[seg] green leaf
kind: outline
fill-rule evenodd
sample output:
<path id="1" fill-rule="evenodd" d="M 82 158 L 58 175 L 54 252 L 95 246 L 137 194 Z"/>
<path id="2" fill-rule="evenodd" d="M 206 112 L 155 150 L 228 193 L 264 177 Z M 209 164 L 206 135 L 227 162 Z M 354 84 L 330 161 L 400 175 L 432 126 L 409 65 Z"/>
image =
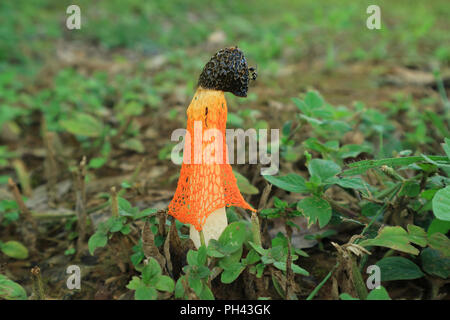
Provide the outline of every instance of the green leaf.
<path id="1" fill-rule="evenodd" d="M 231 265 L 229 265 L 226 270 L 225 268 L 221 275 L 221 279 L 222 283 L 228 284 L 233 282 L 234 280 L 238 278 L 238 277 L 245 268 L 245 266 L 240 263 L 236 263 Z"/>
<path id="2" fill-rule="evenodd" d="M 413 197 L 411 198 L 418 196 L 420 193 L 420 185 L 416 182 L 408 182 L 404 184 L 403 187 L 399 193 L 398 196 L 404 196 Z"/>
<path id="3" fill-rule="evenodd" d="M 426 189 L 428 190 L 424 190 L 421 194 L 420 197 L 427 200 L 432 200 L 437 191 L 439 191 L 439 189 Z"/>
<path id="4" fill-rule="evenodd" d="M 145 151 L 145 147 L 144 146 L 140 140 L 136 138 L 132 138 L 125 141 L 120 144 L 120 148 L 128 150 L 136 151 L 138 153 L 142 153 Z"/>
<path id="5" fill-rule="evenodd" d="M 113 233 L 116 232 L 120 231 L 123 227 L 124 220 L 123 222 L 122 217 L 111 217 L 110 227 L 109 231 Z"/>
<path id="6" fill-rule="evenodd" d="M 407 228 L 409 235 L 410 241 L 415 244 L 420 245 L 418 246 L 425 247 L 427 244 L 427 235 L 425 231 L 420 227 L 412 224 L 407 224 Z"/>
<path id="7" fill-rule="evenodd" d="M 309 254 L 302 250 L 297 248 L 295 248 L 295 252 L 297 255 L 305 257 L 309 257 Z"/>
<path id="8" fill-rule="evenodd" d="M 314 91 L 308 91 L 305 97 L 304 102 L 307 105 L 312 109 L 317 109 L 323 106 L 324 102 L 323 98 L 316 92 Z"/>
<path id="9" fill-rule="evenodd" d="M 184 275 L 177 280 L 175 287 L 175 298 L 183 298 L 185 293 L 184 287 L 182 281 L 184 281 Z"/>
<path id="10" fill-rule="evenodd" d="M 439 251 L 431 248 L 427 248 L 422 251 L 420 256 L 423 270 L 429 274 L 441 277 L 441 278 L 446 279 L 450 276 L 450 257 L 446 257 Z"/>
<path id="11" fill-rule="evenodd" d="M 433 219 L 427 231 L 428 236 L 432 235 L 434 233 L 439 232 L 443 234 L 446 234 L 450 229 L 450 222 L 448 221 L 446 221 L 440 220 L 436 218 L 434 219 Z"/>
<path id="12" fill-rule="evenodd" d="M 198 252 L 194 250 L 189 250 L 187 254 L 187 261 L 190 266 L 194 266 L 198 265 Z"/>
<path id="13" fill-rule="evenodd" d="M 340 167 L 335 163 L 333 161 L 320 159 L 315 159 L 311 160 L 308 166 L 308 170 L 311 176 L 315 176 L 320 178 L 322 182 L 324 182 L 328 179 L 333 177 L 341 171 Z"/>
<path id="14" fill-rule="evenodd" d="M 259 261 L 260 260 L 260 256 L 259 255 L 256 251 L 256 250 L 253 249 L 249 251 L 247 255 L 242 261 L 245 265 L 250 265 L 255 263 Z"/>
<path id="15" fill-rule="evenodd" d="M 360 300 L 357 298 L 355 298 L 350 295 L 351 294 L 345 293 L 341 293 L 343 294 L 339 294 L 341 295 L 339 296 L 341 300 Z"/>
<path id="16" fill-rule="evenodd" d="M 259 193 L 259 190 L 249 182 L 247 178 L 242 175 L 238 172 L 233 170 L 233 173 L 236 178 L 238 187 L 242 194 L 254 195 Z"/>
<path id="17" fill-rule="evenodd" d="M 235 113 L 231 112 L 228 112 L 227 119 L 227 124 L 232 125 L 230 126 L 238 127 L 238 128 L 242 127 L 243 123 L 244 123 L 244 119 Z"/>
<path id="18" fill-rule="evenodd" d="M 69 132 L 75 135 L 90 137 L 98 137 L 102 135 L 103 129 L 103 123 L 99 121 L 91 115 L 83 113 L 75 113 L 72 118 L 65 120 L 61 120 L 60 125 Z"/>
<path id="19" fill-rule="evenodd" d="M 306 186 L 305 179 L 299 175 L 292 173 L 285 176 L 273 176 L 263 175 L 264 178 L 270 183 L 284 190 L 297 193 L 309 193 L 309 189 Z"/>
<path id="20" fill-rule="evenodd" d="M 446 221 L 450 221 L 450 186 L 448 186 L 438 191 L 433 198 L 432 203 L 433 212 L 436 218 Z"/>
<path id="21" fill-rule="evenodd" d="M 198 296 L 200 295 L 203 289 L 203 283 L 201 279 L 190 276 L 189 275 L 188 280 L 189 286 L 192 288 L 197 295 Z"/>
<path id="22" fill-rule="evenodd" d="M 147 265 L 145 265 L 142 271 L 142 278 L 143 282 L 147 285 L 154 285 L 158 280 L 158 278 L 161 274 L 161 268 L 159 264 L 155 258 L 149 257 Z"/>
<path id="23" fill-rule="evenodd" d="M 72 255 L 76 253 L 76 249 L 74 248 L 70 248 L 66 250 L 65 250 L 64 254 L 67 255 Z"/>
<path id="24" fill-rule="evenodd" d="M 130 256 L 130 259 L 134 266 L 140 265 L 139 264 L 145 257 L 144 253 L 141 251 L 139 251 Z"/>
<path id="25" fill-rule="evenodd" d="M 331 184 L 335 184 L 340 186 L 343 188 L 354 189 L 361 190 L 365 190 L 366 188 L 365 183 L 362 179 L 358 177 L 354 178 L 341 178 L 334 177 L 327 179 L 326 183 Z"/>
<path id="26" fill-rule="evenodd" d="M 450 257 L 450 240 L 444 234 L 437 232 L 429 236 L 428 237 L 428 245 L 432 248 L 439 251 L 446 257 Z"/>
<path id="27" fill-rule="evenodd" d="M 242 246 L 244 241 L 246 237 L 246 226 L 241 222 L 234 222 L 229 224 L 222 233 L 218 240 L 220 246 L 223 253 L 232 253 L 238 250 Z"/>
<path id="28" fill-rule="evenodd" d="M 382 286 L 381 286 L 377 288 L 370 291 L 370 292 L 366 298 L 366 300 L 391 300 L 388 293 L 384 287 Z"/>
<path id="29" fill-rule="evenodd" d="M 441 144 L 448 158 L 450 159 L 450 139 L 448 138 L 446 138 L 444 139 L 445 143 Z"/>
<path id="30" fill-rule="evenodd" d="M 242 255 L 243 249 L 242 245 L 238 250 L 226 256 L 219 261 L 219 266 L 222 268 L 227 269 L 228 267 L 229 266 L 234 264 L 240 261 Z"/>
<path id="31" fill-rule="evenodd" d="M 288 241 L 287 237 L 281 232 L 278 232 L 278 234 L 273 238 L 272 239 L 271 243 L 272 247 L 281 246 L 286 248 L 286 251 L 287 253 Z"/>
<path id="32" fill-rule="evenodd" d="M 203 300 L 214 300 L 214 296 L 211 290 L 207 285 L 203 286 L 203 289 L 199 296 L 200 299 Z"/>
<path id="33" fill-rule="evenodd" d="M 303 142 L 304 147 L 322 153 L 330 153 L 337 150 L 335 150 L 320 142 L 319 142 L 317 138 L 309 138 Z"/>
<path id="34" fill-rule="evenodd" d="M 284 290 L 283 290 L 281 285 L 274 275 L 273 273 L 272 276 L 272 282 L 275 289 L 280 296 L 281 297 L 284 299 L 285 299 L 285 294 Z"/>
<path id="35" fill-rule="evenodd" d="M 391 226 L 385 226 L 374 239 L 368 239 L 362 241 L 358 244 L 365 247 L 372 246 L 378 246 L 387 247 L 396 250 L 416 255 L 419 254 L 419 250 L 411 245 L 410 244 L 411 238 L 409 234 L 402 228 L 398 226 L 393 227 Z"/>
<path id="36" fill-rule="evenodd" d="M 379 266 L 381 275 L 381 281 L 405 280 L 421 278 L 425 275 L 423 273 L 418 266 L 411 261 L 405 258 L 401 257 L 389 257 L 379 260 L 375 265 Z"/>
<path id="37" fill-rule="evenodd" d="M 144 110 L 144 106 L 135 101 L 132 101 L 128 102 L 124 105 L 120 105 L 120 114 L 125 117 L 134 116 L 138 116 L 142 114 Z"/>
<path id="38" fill-rule="evenodd" d="M 202 265 L 195 268 L 197 268 L 195 275 L 196 273 L 196 277 L 200 278 L 201 279 L 207 278 L 211 273 L 211 272 L 207 266 Z"/>
<path id="39" fill-rule="evenodd" d="M 129 201 L 121 197 L 118 197 L 118 201 L 119 215 L 122 216 L 135 216 L 132 206 Z"/>
<path id="40" fill-rule="evenodd" d="M 220 245 L 217 240 L 213 239 L 210 239 L 207 250 L 207 255 L 211 257 L 221 258 L 225 256 L 224 254 L 219 251 L 220 249 Z"/>
<path id="41" fill-rule="evenodd" d="M 151 208 L 147 208 L 134 216 L 133 219 L 137 220 L 138 219 L 146 217 L 153 215 L 159 211 L 156 209 Z"/>
<path id="42" fill-rule="evenodd" d="M 287 251 L 285 250 L 286 248 L 282 246 L 276 246 L 269 249 L 269 254 L 268 256 L 272 259 L 276 261 L 285 261 Z"/>
<path id="43" fill-rule="evenodd" d="M 378 288 L 371 290 L 367 296 L 366 300 L 392 300 L 385 288 L 383 286 L 379 286 Z"/>
<path id="44" fill-rule="evenodd" d="M 26 247 L 24 245 L 17 241 L 7 241 L 7 242 L 0 244 L 0 248 L 3 253 L 8 256 L 17 259 L 26 259 L 28 256 L 28 251 Z"/>
<path id="45" fill-rule="evenodd" d="M 131 228 L 130 225 L 126 224 L 127 225 L 124 225 L 120 231 L 122 234 L 126 235 L 130 233 L 131 232 Z"/>
<path id="46" fill-rule="evenodd" d="M 284 209 L 288 206 L 287 202 L 285 201 L 283 201 L 277 197 L 274 197 L 274 204 L 275 208 Z"/>
<path id="47" fill-rule="evenodd" d="M 319 222 L 320 229 L 327 225 L 331 218 L 332 212 L 330 204 L 325 200 L 316 196 L 311 196 L 306 198 L 305 198 L 298 202 L 297 206 L 297 210 L 303 213 L 307 219 L 308 223 L 308 227 L 317 222 Z"/>
<path id="48" fill-rule="evenodd" d="M 360 153 L 365 152 L 371 152 L 372 150 L 373 149 L 368 146 L 354 144 L 350 144 L 346 145 L 339 149 L 338 156 L 343 159 L 347 158 L 352 157 L 352 158 L 358 156 Z"/>
<path id="49" fill-rule="evenodd" d="M 88 246 L 90 254 L 93 255 L 94 252 L 96 248 L 103 247 L 107 244 L 108 240 L 107 235 L 103 233 L 97 232 L 93 235 L 91 236 L 88 242 Z"/>
<path id="50" fill-rule="evenodd" d="M 155 286 L 157 290 L 162 291 L 171 292 L 174 290 L 175 286 L 173 279 L 168 276 L 163 275 L 158 278 L 158 281 Z"/>
<path id="51" fill-rule="evenodd" d="M 261 246 L 254 243 L 250 241 L 249 240 L 249 245 L 258 253 L 261 255 L 266 255 L 268 252 L 268 250 L 261 247 Z"/>
<path id="52" fill-rule="evenodd" d="M 256 270 L 256 277 L 260 279 L 263 274 L 265 268 L 265 264 L 264 263 L 261 263 L 257 264 L 255 268 Z"/>
<path id="53" fill-rule="evenodd" d="M 126 287 L 127 288 L 131 290 L 135 290 L 141 286 L 142 284 L 142 282 L 140 278 L 134 275 Z"/>
<path id="54" fill-rule="evenodd" d="M 156 300 L 157 298 L 157 292 L 155 288 L 151 287 L 144 286 L 140 286 L 140 287 L 136 289 L 135 294 L 135 299 L 138 300 Z"/>
<path id="55" fill-rule="evenodd" d="M 12 300 L 27 300 L 27 294 L 24 288 L 15 282 L 9 279 L 5 276 L 1 274 L 0 275 L 0 301 L 1 299 Z"/>
<path id="56" fill-rule="evenodd" d="M 297 274 L 300 274 L 305 276 L 309 276 L 309 272 L 306 270 L 293 263 L 292 262 L 291 267 L 292 271 Z M 278 269 L 284 271 L 286 271 L 286 262 L 277 261 L 272 264 Z"/>
<path id="57" fill-rule="evenodd" d="M 88 167 L 90 168 L 97 169 L 101 167 L 107 162 L 107 158 L 99 157 L 95 157 L 97 158 L 92 158 L 89 162 Z"/>
<path id="58" fill-rule="evenodd" d="M 362 204 L 361 211 L 362 215 L 371 217 L 375 215 L 382 207 L 381 205 L 372 202 L 368 202 L 363 205 Z"/>
<path id="59" fill-rule="evenodd" d="M 284 211 L 276 208 L 264 208 L 266 209 L 262 209 L 259 213 L 262 218 L 271 219 L 280 217 L 280 214 Z"/>

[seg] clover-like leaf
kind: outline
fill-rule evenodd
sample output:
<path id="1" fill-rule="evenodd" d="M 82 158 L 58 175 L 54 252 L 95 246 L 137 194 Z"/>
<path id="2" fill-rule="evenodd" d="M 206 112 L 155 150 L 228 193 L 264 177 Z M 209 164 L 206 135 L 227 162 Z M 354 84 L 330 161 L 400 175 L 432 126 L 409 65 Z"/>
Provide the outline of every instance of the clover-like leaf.
<path id="1" fill-rule="evenodd" d="M 340 166 L 333 162 L 333 161 L 321 159 L 312 159 L 308 165 L 308 170 L 311 176 L 319 177 L 320 178 L 322 182 L 324 182 L 328 179 L 333 177 L 341 171 Z"/>
<path id="2" fill-rule="evenodd" d="M 297 205 L 297 209 L 304 214 L 308 221 L 308 227 L 317 222 L 318 222 L 321 229 L 322 228 L 327 225 L 331 218 L 332 212 L 330 204 L 325 200 L 319 197 L 315 196 L 310 196 L 299 201 Z"/>
<path id="3" fill-rule="evenodd" d="M 224 270 L 221 275 L 221 282 L 227 284 L 233 282 L 241 273 L 245 268 L 244 264 L 239 263 L 235 263 L 230 265 L 225 269 Z"/>
<path id="4" fill-rule="evenodd" d="M 94 252 L 96 248 L 103 247 L 107 244 L 108 240 L 108 238 L 106 234 L 97 231 L 94 235 L 91 236 L 88 242 L 88 246 L 90 254 L 93 255 Z"/>
<path id="5" fill-rule="evenodd" d="M 175 286 L 173 279 L 168 276 L 163 275 L 159 277 L 155 287 L 157 288 L 155 289 L 162 291 L 171 292 L 174 290 Z"/>

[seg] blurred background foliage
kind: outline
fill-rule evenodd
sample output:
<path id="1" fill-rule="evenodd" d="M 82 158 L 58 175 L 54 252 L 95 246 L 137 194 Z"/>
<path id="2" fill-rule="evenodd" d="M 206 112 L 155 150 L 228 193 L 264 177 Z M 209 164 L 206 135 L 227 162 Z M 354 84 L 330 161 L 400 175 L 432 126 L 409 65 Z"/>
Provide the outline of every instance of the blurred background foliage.
<path id="1" fill-rule="evenodd" d="M 309 138 L 324 141 L 339 138 L 341 144 L 352 142 L 367 145 L 364 150 L 382 156 L 391 156 L 405 150 L 430 153 L 441 153 L 439 142 L 449 134 L 448 125 L 449 104 L 444 88 L 450 60 L 450 35 L 447 31 L 450 8 L 445 0 L 423 1 L 376 1 L 381 8 L 382 30 L 367 30 L 366 25 L 368 1 L 211 1 L 76 1 L 81 9 L 81 30 L 67 30 L 66 25 L 68 1 L 7 1 L 0 2 L 0 140 L 0 184 L 18 170 L 11 164 L 15 158 L 23 158 L 30 172 L 32 185 L 37 186 L 45 181 L 39 149 L 27 156 L 34 147 L 45 147 L 47 133 L 57 133 L 54 149 L 64 145 L 60 153 L 65 166 L 73 165 L 87 154 L 92 168 L 116 168 L 121 161 L 136 162 L 119 150 L 137 153 L 173 169 L 168 184 L 176 182 L 178 169 L 168 161 L 173 144 L 170 140 L 170 132 L 185 125 L 185 110 L 195 90 L 198 76 L 209 57 L 220 48 L 237 45 L 244 51 L 250 64 L 258 69 L 258 79 L 252 86 L 247 100 L 227 95 L 229 103 L 228 125 L 232 127 L 283 128 L 282 157 L 288 162 L 296 162 L 302 157 L 303 147 L 298 144 Z M 290 131 L 296 123 L 291 117 L 300 108 L 292 98 L 315 88 L 331 103 L 327 121 L 350 118 L 354 111 L 362 115 L 356 135 L 348 141 L 329 132 L 301 130 L 296 133 Z M 109 170 L 106 175 L 119 173 Z"/>
<path id="2" fill-rule="evenodd" d="M 81 230 L 74 212 L 79 187 L 73 181 L 81 160 L 86 155 L 86 207 L 92 221 L 91 234 L 106 212 L 109 187 L 120 186 L 119 196 L 128 198 L 138 208 L 166 208 L 175 189 L 180 168 L 170 161 L 172 131 L 186 125 L 186 109 L 196 88 L 197 79 L 204 65 L 218 49 L 236 45 L 244 51 L 250 66 L 257 66 L 258 80 L 251 83 L 248 97 L 244 100 L 227 93 L 229 128 L 281 128 L 281 173 L 296 172 L 307 177 L 310 160 L 332 162 L 337 171 L 356 160 L 415 155 L 443 155 L 442 142 L 449 137 L 450 107 L 447 90 L 450 80 L 450 37 L 448 21 L 450 7 L 447 0 L 410 1 L 404 0 L 261 1 L 101 0 L 94 1 L 42 0 L 0 0 L 0 227 L 5 238 L 19 238 L 14 226 L 18 221 L 20 208 L 6 187 L 9 177 L 17 182 L 29 208 L 37 218 L 45 220 L 52 214 L 62 218 L 62 224 L 54 228 L 59 245 L 51 251 L 48 239 L 40 238 L 41 261 L 81 253 L 83 243 L 75 250 L 74 241 Z M 416 224 L 430 231 L 432 225 L 431 200 L 438 189 L 448 185 L 449 168 L 445 167 L 439 177 L 436 164 L 428 163 L 410 170 L 421 170 L 432 180 L 424 197 L 420 198 L 418 192 L 411 192 L 402 204 L 415 214 Z M 233 166 L 239 172 L 238 183 L 247 200 L 256 207 L 265 184 L 257 166 Z M 379 208 L 359 201 L 355 192 L 350 197 L 336 192 L 329 197 L 368 217 L 373 217 Z M 367 7 L 375 3 L 381 7 L 381 30 L 366 29 Z M 81 30 L 66 29 L 67 7 L 76 3 L 81 9 Z M 288 202 L 299 201 L 293 194 L 279 193 L 269 213 L 275 215 L 284 210 Z M 115 260 L 97 274 L 99 280 L 119 273 Z M 314 265 L 315 279 L 322 279 L 334 264 L 334 259 L 329 266 Z M 373 180 L 370 191 L 389 189 L 391 182 Z M 320 183 L 308 180 L 310 190 L 322 192 Z M 23 267 L 16 279 L 29 279 L 29 269 Z M 237 221 L 238 215 L 232 207 L 228 212 L 229 221 Z M 120 266 L 124 284 L 128 283 L 125 267 Z M 142 260 L 142 248 L 137 245 L 133 249 Z M 332 236 L 323 234 L 309 237 L 316 240 Z M 348 189 L 358 190 L 362 186 L 354 182 Z M 68 263 L 58 261 L 61 270 Z M 128 209 L 132 205 L 120 198 Z M 327 260 L 320 256 L 314 263 Z M 129 237 L 139 239 L 137 232 Z"/>
<path id="3" fill-rule="evenodd" d="M 382 11 L 382 30 L 369 30 L 365 27 L 366 9 L 370 1 L 280 1 L 271 2 L 251 1 L 118 1 L 76 1 L 81 8 L 82 30 L 68 30 L 65 26 L 67 15 L 64 11 L 71 2 L 46 0 L 38 1 L 1 1 L 0 8 L 2 23 L 0 30 L 0 126 L 8 122 L 8 131 L 18 132 L 22 128 L 35 123 L 34 111 L 42 111 L 48 131 L 64 131 L 74 123 L 63 120 L 76 117 L 73 113 L 86 111 L 94 117 L 106 119 L 110 109 L 116 112 L 118 121 L 130 114 L 138 115 L 164 108 L 167 112 L 166 118 L 184 121 L 184 108 L 195 90 L 197 78 L 205 62 L 220 47 L 236 45 L 243 49 L 251 65 L 258 66 L 260 87 L 265 87 L 283 104 L 308 86 L 323 87 L 348 86 L 357 93 L 363 84 L 359 78 L 333 81 L 333 71 L 340 70 L 345 73 L 348 65 L 361 62 L 374 67 L 361 72 L 376 75 L 384 71 L 383 66 L 400 65 L 423 69 L 446 69 L 450 60 L 450 35 L 446 30 L 450 8 L 446 1 L 378 1 Z M 230 96 L 231 105 L 245 104 L 258 105 L 265 99 L 257 88 L 246 100 Z M 243 124 L 242 114 L 236 116 L 231 112 L 230 120 Z M 356 94 L 352 93 L 337 102 L 351 102 Z M 95 135 L 105 134 L 104 128 L 97 128 Z M 403 103 L 412 104 L 410 96 L 397 98 L 406 99 Z M 71 131 L 85 131 L 80 127 Z M 373 90 L 378 84 L 370 83 Z"/>

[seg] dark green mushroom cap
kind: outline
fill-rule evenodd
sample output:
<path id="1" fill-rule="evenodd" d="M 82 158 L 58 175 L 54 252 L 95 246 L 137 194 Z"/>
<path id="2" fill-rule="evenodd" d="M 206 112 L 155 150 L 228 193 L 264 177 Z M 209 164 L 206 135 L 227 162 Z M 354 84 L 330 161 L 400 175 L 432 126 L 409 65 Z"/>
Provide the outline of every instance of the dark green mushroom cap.
<path id="1" fill-rule="evenodd" d="M 236 48 L 227 48 L 219 50 L 210 60 L 205 66 L 199 78 L 198 85 L 206 89 L 212 89 L 226 92 L 230 92 L 239 97 L 246 97 L 247 95 L 249 80 L 249 69 L 243 52 L 239 48 L 235 47 Z"/>

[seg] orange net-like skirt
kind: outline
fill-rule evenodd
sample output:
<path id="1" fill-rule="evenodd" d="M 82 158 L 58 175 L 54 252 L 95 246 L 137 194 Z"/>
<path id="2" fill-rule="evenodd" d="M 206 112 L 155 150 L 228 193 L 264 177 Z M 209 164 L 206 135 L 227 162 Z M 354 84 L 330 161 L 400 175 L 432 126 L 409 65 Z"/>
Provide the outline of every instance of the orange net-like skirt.
<path id="1" fill-rule="evenodd" d="M 188 120 L 183 159 L 180 176 L 175 194 L 168 208 L 168 213 L 183 223 L 194 225 L 197 230 L 201 230 L 208 216 L 216 210 L 223 207 L 236 206 L 255 211 L 243 198 L 237 186 L 236 178 L 228 161 L 228 154 L 225 135 L 227 115 L 227 105 L 223 91 L 204 89 L 200 87 L 195 94 L 187 111 Z"/>

